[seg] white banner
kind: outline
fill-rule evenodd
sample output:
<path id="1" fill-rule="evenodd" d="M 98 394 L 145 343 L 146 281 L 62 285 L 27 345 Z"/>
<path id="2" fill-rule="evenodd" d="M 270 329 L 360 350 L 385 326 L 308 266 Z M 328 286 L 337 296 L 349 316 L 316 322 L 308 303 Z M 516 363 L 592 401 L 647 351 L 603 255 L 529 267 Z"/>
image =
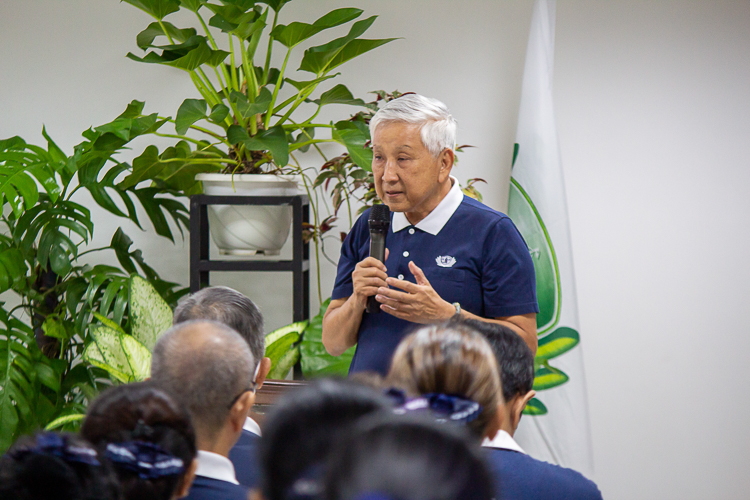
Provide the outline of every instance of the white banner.
<path id="1" fill-rule="evenodd" d="M 591 478 L 593 473 L 593 462 L 588 413 L 587 395 L 581 354 L 576 295 L 564 183 L 555 124 L 552 91 L 554 54 L 555 0 L 537 0 L 534 7 L 526 56 L 509 198 L 508 213 L 523 235 L 529 247 L 535 266 L 540 312 L 537 319 L 539 338 L 539 348 L 536 359 L 535 398 L 527 408 L 528 415 L 523 417 L 515 438 L 531 456 L 574 469 Z"/>

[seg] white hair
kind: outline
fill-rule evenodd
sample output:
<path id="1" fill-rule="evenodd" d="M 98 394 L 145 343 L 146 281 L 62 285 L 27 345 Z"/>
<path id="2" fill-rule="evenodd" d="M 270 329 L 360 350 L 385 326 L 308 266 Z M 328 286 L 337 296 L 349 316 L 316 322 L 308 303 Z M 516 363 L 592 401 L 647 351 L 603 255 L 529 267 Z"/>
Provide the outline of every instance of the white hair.
<path id="1" fill-rule="evenodd" d="M 406 94 L 387 103 L 376 112 L 369 124 L 370 133 L 373 137 L 378 126 L 383 123 L 396 122 L 404 122 L 420 126 L 420 138 L 425 146 L 435 158 L 446 148 L 453 149 L 456 144 L 457 123 L 450 113 L 447 107 L 439 100 L 422 96 L 418 94 Z"/>

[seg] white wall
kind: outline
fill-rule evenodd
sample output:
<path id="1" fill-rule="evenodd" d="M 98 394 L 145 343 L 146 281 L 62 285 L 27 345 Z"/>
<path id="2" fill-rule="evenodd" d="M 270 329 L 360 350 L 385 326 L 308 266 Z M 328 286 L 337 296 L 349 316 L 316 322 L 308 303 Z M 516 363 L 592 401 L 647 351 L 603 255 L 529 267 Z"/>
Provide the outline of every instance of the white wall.
<path id="1" fill-rule="evenodd" d="M 750 1 L 595 1 L 567 0 L 558 3 L 555 99 L 569 205 L 598 485 L 607 498 L 744 498 L 749 487 L 750 431 L 743 420 L 750 408 L 750 380 L 745 365 L 750 342 L 745 309 L 750 301 L 750 266 L 748 259 L 750 215 L 750 57 Z M 371 37 L 402 36 L 399 40 L 344 66 L 346 84 L 357 94 L 376 89 L 415 91 L 443 99 L 460 122 L 459 141 L 479 146 L 461 155 L 458 178 L 483 177 L 490 182 L 483 190 L 487 204 L 503 210 L 532 1 L 388 1 L 297 0 L 285 9 L 297 8 L 301 19 L 313 20 L 321 8 L 354 5 L 381 16 L 371 30 Z M 161 67 L 140 65 L 123 57 L 135 48 L 134 36 L 150 22 L 144 13 L 114 1 L 4 0 L 0 5 L 0 139 L 17 134 L 40 143 L 42 123 L 68 153 L 86 127 L 112 120 L 133 97 L 147 101 L 147 109 L 173 115 L 183 99 L 196 94 L 182 73 Z M 172 244 L 97 210 L 97 240 L 105 245 L 115 228 L 122 224 L 149 260 L 167 278 L 187 283 L 187 244 Z M 291 279 L 253 275 L 213 280 L 239 287 L 260 303 L 272 328 L 289 321 Z M 333 267 L 325 267 L 324 295 L 333 281 Z"/>

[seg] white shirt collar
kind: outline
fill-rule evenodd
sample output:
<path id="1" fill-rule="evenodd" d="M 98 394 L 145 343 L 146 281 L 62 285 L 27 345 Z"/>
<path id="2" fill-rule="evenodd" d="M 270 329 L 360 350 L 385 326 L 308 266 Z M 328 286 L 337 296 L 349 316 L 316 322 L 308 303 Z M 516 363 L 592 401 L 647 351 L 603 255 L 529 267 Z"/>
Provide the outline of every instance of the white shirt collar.
<path id="1" fill-rule="evenodd" d="M 202 450 L 198 450 L 198 463 L 196 475 L 218 480 L 229 482 L 234 484 L 238 484 L 234 467 L 231 461 L 226 457 L 215 453 Z"/>
<path id="2" fill-rule="evenodd" d="M 259 425 L 251 418 L 247 417 L 245 422 L 243 425 L 243 430 L 250 432 L 259 436 L 261 436 L 261 430 Z"/>
<path id="3" fill-rule="evenodd" d="M 499 430 L 495 437 L 491 440 L 485 438 L 482 444 L 483 447 L 503 449 L 520 452 L 520 453 L 527 454 L 518 444 L 510 434 L 503 430 Z"/>
<path id="4" fill-rule="evenodd" d="M 449 192 L 431 212 L 423 219 L 415 225 L 415 227 L 432 235 L 437 235 L 460 205 L 463 199 L 464 195 L 460 188 L 458 180 L 454 177 L 450 176 L 452 186 Z M 411 225 L 403 212 L 394 212 L 391 227 L 394 233 L 399 231 Z"/>

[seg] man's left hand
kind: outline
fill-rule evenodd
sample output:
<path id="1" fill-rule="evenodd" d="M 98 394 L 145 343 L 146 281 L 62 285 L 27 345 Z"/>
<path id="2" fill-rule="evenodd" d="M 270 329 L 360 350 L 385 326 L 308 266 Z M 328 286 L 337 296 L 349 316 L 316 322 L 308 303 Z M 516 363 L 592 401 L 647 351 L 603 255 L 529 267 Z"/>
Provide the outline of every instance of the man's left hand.
<path id="1" fill-rule="evenodd" d="M 419 267 L 412 260 L 408 266 L 416 280 L 416 284 L 411 282 L 390 277 L 386 281 L 389 286 L 398 288 L 403 291 L 382 287 L 378 289 L 376 300 L 381 303 L 381 310 L 401 319 L 417 323 L 431 323 L 448 319 L 455 314 L 455 307 L 441 298 L 433 288 Z"/>

